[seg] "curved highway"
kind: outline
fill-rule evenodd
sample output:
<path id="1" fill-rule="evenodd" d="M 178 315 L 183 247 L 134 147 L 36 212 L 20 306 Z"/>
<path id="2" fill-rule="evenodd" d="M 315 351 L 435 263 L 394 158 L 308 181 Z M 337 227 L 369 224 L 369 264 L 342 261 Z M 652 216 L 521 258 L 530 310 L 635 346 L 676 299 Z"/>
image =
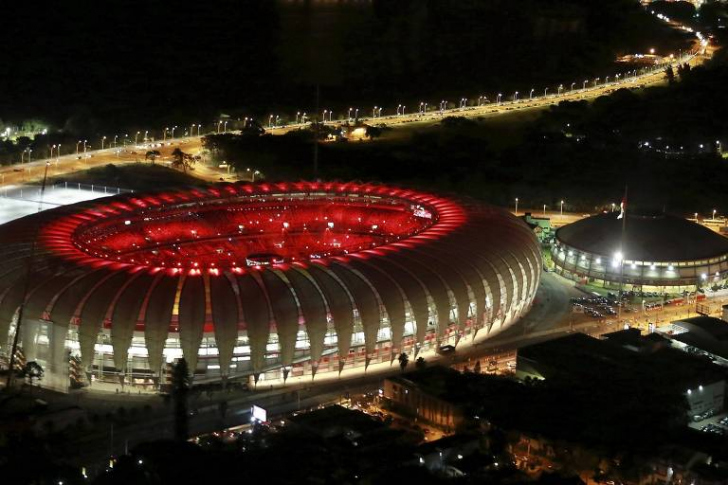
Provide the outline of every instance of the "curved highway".
<path id="1" fill-rule="evenodd" d="M 442 101 L 436 106 L 420 103 L 417 111 L 407 113 L 400 104 L 395 115 L 378 116 L 383 108 L 371 112 L 372 116 L 358 117 L 357 120 L 368 124 L 395 128 L 415 125 L 424 126 L 438 123 L 444 118 L 450 116 L 475 117 L 493 117 L 515 112 L 540 109 L 566 101 L 591 100 L 622 88 L 637 89 L 664 84 L 666 80 L 664 72 L 668 65 L 675 67 L 686 62 L 697 66 L 712 56 L 713 50 L 700 33 L 658 15 L 663 20 L 667 22 L 674 28 L 694 33 L 695 37 L 693 52 L 649 69 L 645 68 L 603 78 L 589 79 L 558 86 L 554 92 L 531 90 L 527 93 L 500 93 L 493 102 L 488 102 L 484 97 L 478 98 L 478 106 L 469 106 L 466 98 L 461 99 L 457 108 L 446 108 L 449 103 Z M 38 160 L 28 163 L 11 165 L 0 168 L 0 186 L 14 185 L 41 180 L 46 163 L 51 177 L 112 163 L 121 164 L 145 161 L 145 154 L 148 149 L 160 150 L 162 163 L 171 156 L 171 152 L 178 146 L 188 153 L 200 153 L 202 135 L 153 142 L 154 146 L 144 145 L 133 145 L 89 151 L 80 151 L 78 144 L 76 154 Z M 199 165 L 195 167 L 194 176 L 212 182 L 230 178 L 224 170 Z M 297 123 L 267 127 L 267 133 L 277 135 L 309 127 L 311 122 Z M 352 122 L 353 118 L 345 117 L 323 122 L 330 127 Z M 349 110 L 348 117 L 353 113 Z"/>

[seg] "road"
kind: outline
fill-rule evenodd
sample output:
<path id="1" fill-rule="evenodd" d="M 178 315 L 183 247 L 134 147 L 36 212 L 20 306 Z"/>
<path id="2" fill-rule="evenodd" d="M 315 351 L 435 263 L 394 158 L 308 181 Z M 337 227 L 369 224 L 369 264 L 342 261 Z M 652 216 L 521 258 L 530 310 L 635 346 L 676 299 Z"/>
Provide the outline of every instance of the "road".
<path id="1" fill-rule="evenodd" d="M 156 164 L 168 164 L 173 150 L 180 147 L 184 152 L 194 155 L 200 154 L 202 150 L 201 137 L 187 137 L 186 138 L 172 139 L 166 141 L 160 146 L 149 147 L 141 146 L 130 146 L 83 152 L 76 154 L 36 160 L 29 163 L 9 165 L 0 168 L 0 185 L 6 186 L 23 184 L 41 181 L 47 163 L 48 165 L 48 176 L 55 177 L 110 164 L 120 165 L 141 162 L 152 163 L 144 159 L 146 152 L 151 149 L 160 151 Z M 201 163 L 195 165 L 193 175 L 198 178 L 210 182 L 218 182 L 223 177 L 226 181 L 231 179 L 225 170 L 207 166 Z"/>
<path id="2" fill-rule="evenodd" d="M 665 84 L 664 65 L 652 71 L 641 74 L 614 76 L 601 81 L 594 80 L 581 84 L 581 90 L 576 82 L 559 90 L 555 93 L 538 96 L 534 91 L 526 97 L 473 106 L 416 113 L 375 117 L 363 117 L 358 120 L 369 124 L 386 126 L 391 128 L 435 125 L 447 116 L 480 117 L 492 117 L 531 110 L 538 110 L 565 101 L 592 100 L 621 88 L 636 89 Z M 26 183 L 41 180 L 46 163 L 49 163 L 49 175 L 57 176 L 108 164 L 125 164 L 145 161 L 146 146 L 130 145 L 91 151 L 77 150 L 76 154 L 37 160 L 29 163 L 9 165 L 0 168 L 0 185 Z M 169 159 L 174 148 L 179 147 L 188 153 L 196 154 L 201 151 L 202 137 L 193 136 L 154 142 L 163 146 L 153 147 L 161 152 L 161 160 Z M 224 171 L 199 164 L 195 169 L 195 177 L 214 182 L 230 178 Z M 672 62 L 673 66 L 686 62 L 697 66 L 712 56 L 712 49 L 708 48 L 704 54 L 685 56 Z M 310 127 L 310 123 L 295 123 L 282 126 L 270 127 L 266 132 L 276 135 Z M 331 127 L 347 123 L 346 118 L 324 122 Z"/>

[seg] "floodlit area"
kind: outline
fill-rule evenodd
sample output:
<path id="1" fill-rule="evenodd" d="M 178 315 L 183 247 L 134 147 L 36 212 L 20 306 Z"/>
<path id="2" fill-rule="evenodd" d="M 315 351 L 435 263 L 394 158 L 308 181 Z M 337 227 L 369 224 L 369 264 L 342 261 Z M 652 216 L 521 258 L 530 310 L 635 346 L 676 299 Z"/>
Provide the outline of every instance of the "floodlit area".
<path id="1" fill-rule="evenodd" d="M 64 183 L 47 187 L 41 199 L 41 190 L 40 186 L 16 185 L 10 185 L 0 188 L 0 224 L 4 224 L 13 220 L 44 210 L 75 203 L 128 192 L 128 190 L 108 187 L 79 184 Z"/>

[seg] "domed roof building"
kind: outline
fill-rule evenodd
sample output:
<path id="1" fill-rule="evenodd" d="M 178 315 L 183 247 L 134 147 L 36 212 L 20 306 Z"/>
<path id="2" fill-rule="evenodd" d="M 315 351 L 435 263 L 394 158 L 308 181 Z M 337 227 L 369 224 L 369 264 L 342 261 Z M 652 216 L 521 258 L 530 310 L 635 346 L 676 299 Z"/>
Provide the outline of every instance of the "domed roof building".
<path id="1" fill-rule="evenodd" d="M 418 351 L 498 333 L 529 309 L 539 283 L 541 264 L 540 246 L 527 226 L 504 210 L 473 204 L 467 205 L 433 195 L 378 185 L 303 182 L 271 184 L 228 184 L 208 188 L 145 195 L 127 194 L 53 209 L 0 226 L 0 353 L 8 354 L 25 294 L 20 340 L 25 359 L 40 361 L 57 389 L 66 385 L 75 363 L 83 377 L 153 386 L 159 385 L 173 360 L 184 356 L 199 380 L 237 377 L 269 380 L 341 370 L 346 367 L 367 368 L 371 363 L 392 361 L 400 351 L 416 355 Z M 27 264 L 37 235 L 37 255 Z"/>
<path id="2" fill-rule="evenodd" d="M 603 213 L 583 219 L 558 229 L 552 254 L 554 263 L 560 271 L 592 281 L 600 281 L 606 283 L 618 283 L 622 279 L 623 283 L 639 287 L 650 287 L 678 289 L 693 289 L 697 286 L 725 280 L 728 269 L 728 239 L 701 225 L 683 218 L 665 214 L 638 215 L 628 213 L 623 238 L 622 234 L 623 224 L 614 213 Z"/>

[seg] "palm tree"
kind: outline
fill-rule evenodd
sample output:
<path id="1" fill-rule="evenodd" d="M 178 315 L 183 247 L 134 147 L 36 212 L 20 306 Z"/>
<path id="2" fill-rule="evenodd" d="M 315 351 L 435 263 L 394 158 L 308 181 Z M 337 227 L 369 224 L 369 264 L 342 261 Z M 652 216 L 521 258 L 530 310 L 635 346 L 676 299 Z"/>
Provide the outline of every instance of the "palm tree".
<path id="1" fill-rule="evenodd" d="M 196 161 L 195 157 L 182 151 L 178 146 L 172 153 L 173 160 L 171 165 L 176 168 L 180 168 L 186 173 L 188 169 L 192 169 L 192 166 Z"/>
<path id="2" fill-rule="evenodd" d="M 399 356 L 398 359 L 400 367 L 403 373 L 409 361 L 409 357 L 408 357 L 407 353 L 402 352 Z"/>
<path id="3" fill-rule="evenodd" d="M 172 372 L 171 395 L 174 402 L 174 436 L 176 441 L 186 441 L 188 437 L 188 413 L 187 411 L 189 390 L 191 386 L 191 380 L 188 365 L 185 359 L 181 358 L 176 363 L 173 368 Z"/>
<path id="4" fill-rule="evenodd" d="M 426 362 L 424 358 L 422 357 L 418 357 L 415 362 L 415 366 L 417 370 L 421 370 L 425 368 L 426 366 Z"/>

